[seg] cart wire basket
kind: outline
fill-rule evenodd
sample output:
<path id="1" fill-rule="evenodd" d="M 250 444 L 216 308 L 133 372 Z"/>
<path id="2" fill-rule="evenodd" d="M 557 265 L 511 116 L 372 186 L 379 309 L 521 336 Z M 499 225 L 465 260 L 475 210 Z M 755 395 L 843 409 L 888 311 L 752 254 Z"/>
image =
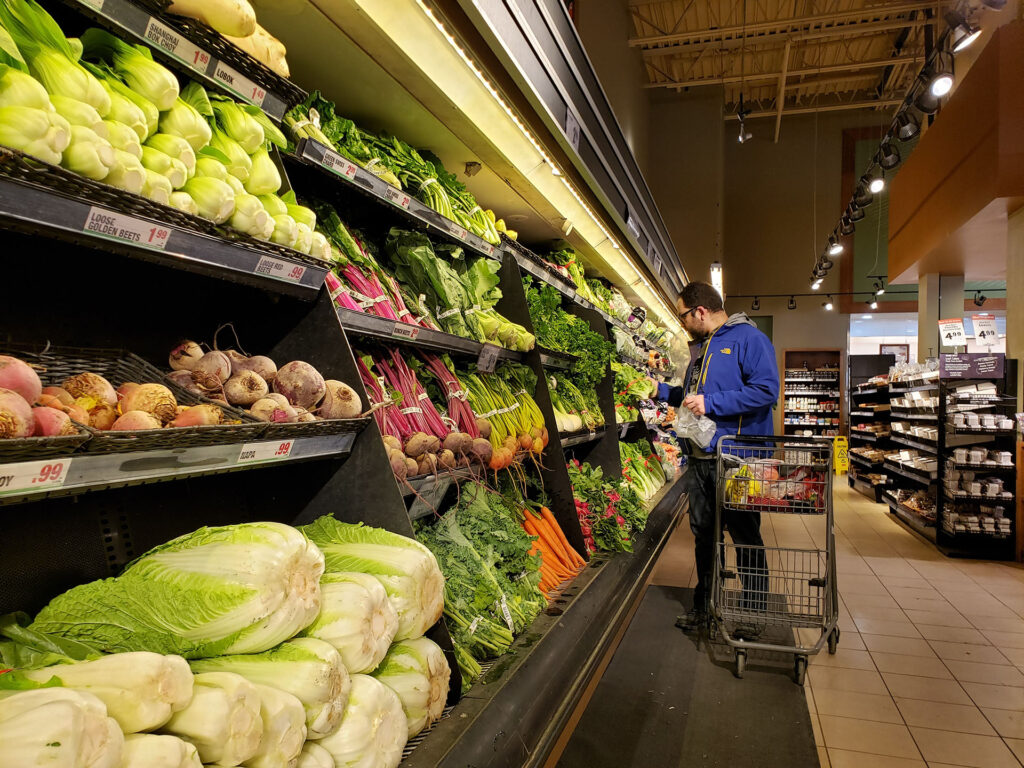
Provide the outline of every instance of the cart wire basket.
<path id="1" fill-rule="evenodd" d="M 796 683 L 803 684 L 808 658 L 827 644 L 830 653 L 835 653 L 839 641 L 838 610 L 832 499 L 832 440 L 823 438 L 800 438 L 785 436 L 731 436 L 720 439 L 717 449 L 717 491 L 714 540 L 718 542 L 713 569 L 710 607 L 712 628 L 734 650 L 736 675 L 742 678 L 749 649 L 793 654 Z M 742 545 L 723 539 L 729 515 L 762 513 L 815 516 L 821 519 L 821 535 L 811 539 L 824 549 Z"/>

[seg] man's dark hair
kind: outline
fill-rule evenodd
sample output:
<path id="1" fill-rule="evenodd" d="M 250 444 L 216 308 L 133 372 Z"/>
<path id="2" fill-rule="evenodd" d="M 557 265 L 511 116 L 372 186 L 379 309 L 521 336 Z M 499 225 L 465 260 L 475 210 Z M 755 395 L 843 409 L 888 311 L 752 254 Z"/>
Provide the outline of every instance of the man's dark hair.
<path id="1" fill-rule="evenodd" d="M 701 306 L 711 311 L 719 311 L 724 309 L 723 299 L 716 289 L 707 282 L 689 282 L 681 292 L 680 297 L 684 305 L 689 309 Z"/>

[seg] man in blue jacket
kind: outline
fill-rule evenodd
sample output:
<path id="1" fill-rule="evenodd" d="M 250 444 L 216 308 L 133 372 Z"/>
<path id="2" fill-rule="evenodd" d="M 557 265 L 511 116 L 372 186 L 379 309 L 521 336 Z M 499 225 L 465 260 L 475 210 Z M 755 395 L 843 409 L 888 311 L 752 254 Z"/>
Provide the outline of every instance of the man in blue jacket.
<path id="1" fill-rule="evenodd" d="M 716 432 L 707 450 L 693 443 L 687 445 L 689 457 L 684 480 L 689 499 L 690 523 L 695 540 L 695 555 L 698 580 L 692 609 L 677 620 L 677 626 L 689 631 L 698 629 L 706 624 L 715 553 L 714 528 L 716 500 L 716 471 L 715 450 L 719 439 L 725 434 L 773 435 L 772 408 L 779 396 L 779 380 L 775 351 L 770 341 L 744 313 L 726 314 L 721 295 L 708 283 L 694 282 L 684 287 L 680 299 L 682 325 L 699 345 L 699 351 L 693 355 L 684 379 L 686 385 L 678 387 L 659 384 L 658 397 L 673 406 L 687 408 L 697 417 L 705 415 L 716 423 Z M 760 605 L 764 605 L 767 595 L 766 561 L 764 549 L 744 550 L 739 568 L 744 588 Z M 723 516 L 723 529 L 728 530 L 734 544 L 764 547 L 760 529 L 760 513 L 728 510 Z"/>

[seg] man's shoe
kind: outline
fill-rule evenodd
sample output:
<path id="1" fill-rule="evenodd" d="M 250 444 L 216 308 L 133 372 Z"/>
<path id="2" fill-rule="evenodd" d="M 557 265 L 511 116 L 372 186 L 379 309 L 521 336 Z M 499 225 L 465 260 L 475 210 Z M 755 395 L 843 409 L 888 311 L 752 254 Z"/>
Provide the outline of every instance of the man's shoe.
<path id="1" fill-rule="evenodd" d="M 695 632 L 707 626 L 707 612 L 693 607 L 688 613 L 678 616 L 676 621 L 675 626 L 687 632 Z"/>
<path id="2" fill-rule="evenodd" d="M 735 627 L 732 633 L 734 639 L 750 642 L 755 642 L 760 639 L 762 632 L 762 628 L 751 624 L 740 624 Z"/>

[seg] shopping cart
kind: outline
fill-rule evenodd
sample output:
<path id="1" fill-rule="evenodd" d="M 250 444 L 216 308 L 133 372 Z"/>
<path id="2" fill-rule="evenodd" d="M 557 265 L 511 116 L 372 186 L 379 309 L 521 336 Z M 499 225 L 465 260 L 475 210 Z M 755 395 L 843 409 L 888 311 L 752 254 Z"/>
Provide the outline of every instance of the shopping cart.
<path id="1" fill-rule="evenodd" d="M 819 438 L 731 436 L 720 439 L 717 450 L 717 496 L 714 539 L 718 544 L 713 570 L 710 612 L 713 632 L 718 632 L 735 653 L 735 674 L 742 678 L 749 649 L 793 654 L 795 682 L 803 685 L 808 656 L 818 653 L 825 644 L 834 655 L 839 641 L 838 608 L 832 499 L 832 440 Z M 728 516 L 746 513 L 816 516 L 824 520 L 824 530 L 810 542 L 825 549 L 740 545 L 722 540 L 723 522 Z"/>

